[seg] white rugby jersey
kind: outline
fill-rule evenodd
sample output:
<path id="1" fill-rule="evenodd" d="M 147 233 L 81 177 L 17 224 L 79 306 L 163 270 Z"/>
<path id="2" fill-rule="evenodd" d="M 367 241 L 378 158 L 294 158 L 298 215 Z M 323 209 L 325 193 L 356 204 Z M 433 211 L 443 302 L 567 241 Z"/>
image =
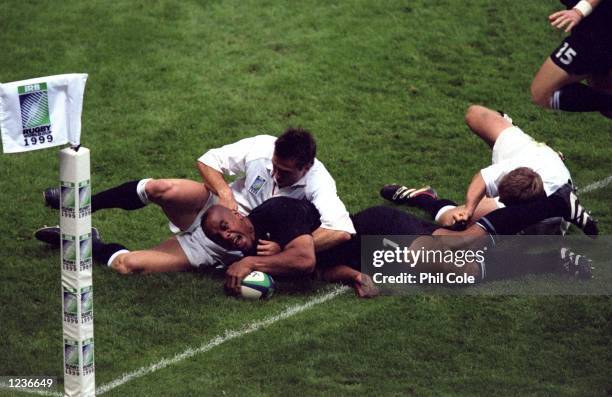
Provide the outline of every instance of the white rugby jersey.
<path id="1" fill-rule="evenodd" d="M 571 180 L 569 171 L 557 153 L 545 144 L 537 143 L 520 152 L 516 156 L 511 159 L 499 162 L 485 168 L 480 171 L 482 177 L 486 185 L 486 195 L 489 197 L 496 197 L 499 195 L 498 186 L 501 180 L 506 174 L 519 167 L 527 167 L 539 174 L 543 182 L 543 188 L 548 197 L 558 189 Z"/>
<path id="2" fill-rule="evenodd" d="M 321 216 L 321 228 L 343 231 L 354 234 L 355 230 L 345 206 L 337 195 L 335 181 L 321 162 L 315 159 L 314 164 L 302 178 L 291 186 L 279 188 L 272 176 L 272 159 L 276 137 L 267 135 L 259 135 L 254 137 L 243 139 L 238 142 L 207 151 L 198 161 L 228 176 L 243 175 L 230 184 L 234 197 L 239 207 L 239 211 L 246 215 L 253 209 L 271 197 L 284 196 L 299 199 L 306 199 L 314 204 Z"/>

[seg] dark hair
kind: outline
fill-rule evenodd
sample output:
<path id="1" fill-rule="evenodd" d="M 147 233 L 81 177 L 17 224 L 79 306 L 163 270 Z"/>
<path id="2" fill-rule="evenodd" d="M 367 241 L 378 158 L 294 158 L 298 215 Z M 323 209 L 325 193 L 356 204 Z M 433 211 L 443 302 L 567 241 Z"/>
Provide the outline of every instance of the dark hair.
<path id="1" fill-rule="evenodd" d="M 307 166 L 311 166 L 313 164 L 316 153 L 316 143 L 310 132 L 301 128 L 288 128 L 282 135 L 278 137 L 275 143 L 275 147 L 274 154 L 283 159 L 291 159 L 296 161 L 296 166 L 301 169 Z"/>
<path id="2" fill-rule="evenodd" d="M 499 198 L 501 202 L 507 206 L 532 201 L 539 198 L 546 197 L 542 180 L 539 174 L 527 167 L 519 167 L 510 172 L 503 177 L 498 186 Z"/>

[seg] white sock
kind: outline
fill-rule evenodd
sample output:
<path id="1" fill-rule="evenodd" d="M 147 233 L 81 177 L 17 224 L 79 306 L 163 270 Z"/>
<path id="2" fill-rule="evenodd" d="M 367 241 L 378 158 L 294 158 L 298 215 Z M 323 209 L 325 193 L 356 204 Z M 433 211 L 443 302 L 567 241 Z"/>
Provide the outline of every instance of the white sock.
<path id="1" fill-rule="evenodd" d="M 107 263 L 108 268 L 109 267 L 112 267 L 112 264 L 115 258 L 119 255 L 125 253 L 129 253 L 130 251 L 126 249 L 122 249 L 114 253 L 109 259 Z"/>
<path id="2" fill-rule="evenodd" d="M 153 178 L 147 178 L 139 181 L 137 185 L 137 193 L 142 203 L 146 205 L 150 203 L 150 201 L 146 193 L 146 188 L 145 190 L 146 183 L 152 179 Z"/>
<path id="3" fill-rule="evenodd" d="M 441 217 L 446 211 L 456 208 L 458 206 L 452 205 L 447 205 L 443 207 L 442 207 L 437 213 L 434 219 L 437 223 Z"/>

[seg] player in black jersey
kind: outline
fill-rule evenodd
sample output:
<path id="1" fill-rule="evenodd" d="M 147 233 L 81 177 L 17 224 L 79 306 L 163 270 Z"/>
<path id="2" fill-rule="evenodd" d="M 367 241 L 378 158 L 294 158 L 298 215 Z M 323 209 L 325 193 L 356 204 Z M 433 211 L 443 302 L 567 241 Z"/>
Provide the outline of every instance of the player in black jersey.
<path id="1" fill-rule="evenodd" d="M 231 293 L 239 294 L 241 282 L 250 272 L 257 270 L 274 275 L 283 275 L 299 273 L 306 274 L 311 273 L 315 267 L 315 247 L 311 233 L 320 226 L 320 214 L 314 205 L 307 201 L 284 197 L 274 197 L 257 206 L 248 216 L 244 216 L 237 211 L 233 211 L 219 205 L 212 206 L 202 216 L 202 227 L 207 237 L 220 246 L 230 251 L 242 251 L 245 257 L 233 263 L 226 271 L 226 290 Z M 260 239 L 275 242 L 280 248 L 280 253 L 269 255 L 257 255 L 257 243 Z"/>
<path id="2" fill-rule="evenodd" d="M 597 229 L 593 220 L 579 203 L 570 186 L 566 185 L 551 196 L 527 203 L 499 209 L 483 217 L 475 224 L 463 231 L 451 231 L 393 208 L 379 206 L 366 209 L 352 216 L 357 232 L 352 239 L 321 254 L 317 260 L 323 277 L 329 281 L 338 281 L 351 283 L 360 296 L 371 296 L 376 294 L 375 286 L 360 271 L 360 237 L 364 235 L 411 235 L 418 246 L 451 250 L 468 248 L 474 245 L 481 245 L 497 235 L 512 235 L 530 225 L 550 217 L 561 216 L 580 227 L 586 234 L 597 234 Z M 226 284 L 230 291 L 237 291 L 241 280 L 254 269 L 275 274 L 286 274 L 298 271 L 305 273 L 312 271 L 314 264 L 314 247 L 310 234 L 317 226 L 318 214 L 311 204 L 288 198 L 272 198 L 258 207 L 247 217 L 220 206 L 213 206 L 203 216 L 202 228 L 208 237 L 216 243 L 229 250 L 241 250 L 247 256 L 231 265 L 227 271 Z M 257 239 L 264 237 L 278 243 L 282 249 L 280 253 L 268 256 L 254 256 Z M 470 263 L 463 268 L 466 273 L 482 280 L 484 273 L 480 263 Z M 449 272 L 457 269 L 453 264 L 430 263 L 424 271 Z M 457 237 L 444 240 L 427 238 L 432 235 Z"/>
<path id="3" fill-rule="evenodd" d="M 434 248 L 459 249 L 493 238 L 497 235 L 512 235 L 530 225 L 550 217 L 561 216 L 580 227 L 588 234 L 598 234 L 595 223 L 578 202 L 568 184 L 550 196 L 528 203 L 496 210 L 483 217 L 475 224 L 463 231 L 457 232 L 430 223 L 398 210 L 386 207 L 371 207 L 352 216 L 358 233 L 350 240 L 327 252 L 327 260 L 322 260 L 322 274 L 325 279 L 350 283 L 360 296 L 370 296 L 376 293 L 366 276 L 359 272 L 359 239 L 361 235 L 388 235 L 397 234 L 423 236 L 419 244 L 440 243 L 425 236 L 449 236 L 460 237 L 447 240 L 448 246 Z M 239 250 L 246 256 L 235 262 L 226 271 L 226 286 L 231 293 L 237 293 L 241 280 L 253 270 L 258 270 L 272 274 L 309 274 L 315 269 L 315 248 L 311 233 L 319 227 L 319 213 L 310 202 L 284 197 L 275 197 L 258 206 L 247 217 L 219 205 L 211 206 L 202 216 L 202 228 L 208 237 L 225 250 Z M 95 232 L 92 244 L 94 259 L 102 264 L 118 262 L 126 247 L 115 243 L 104 243 Z M 280 252 L 264 256 L 257 256 L 257 242 L 261 239 L 273 241 L 280 247 Z M 47 228 L 43 241 L 59 246 L 59 228 Z M 470 264 L 465 270 L 481 278 L 482 270 L 478 264 Z M 171 265 L 163 254 L 158 252 L 155 261 L 159 267 Z M 450 271 L 451 267 L 425 269 L 439 272 Z M 416 241 L 422 237 L 414 237 Z"/>
<path id="4" fill-rule="evenodd" d="M 612 117 L 612 30 L 610 26 L 612 19 L 612 2 L 608 0 L 562 0 L 561 2 L 569 9 L 553 13 L 549 18 L 552 26 L 571 32 L 553 52 L 543 64 L 535 76 L 531 86 L 532 99 L 537 105 L 547 108 L 575 112 L 599 111 L 608 117 Z M 586 79 L 590 82 L 588 86 L 580 82 Z"/>

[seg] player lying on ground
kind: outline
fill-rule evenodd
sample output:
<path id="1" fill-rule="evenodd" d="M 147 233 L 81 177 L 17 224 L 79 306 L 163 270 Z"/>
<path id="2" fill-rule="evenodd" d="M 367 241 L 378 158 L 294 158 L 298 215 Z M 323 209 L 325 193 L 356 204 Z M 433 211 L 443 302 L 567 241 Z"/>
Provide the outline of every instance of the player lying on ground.
<path id="1" fill-rule="evenodd" d="M 574 112 L 582 112 L 599 111 L 608 117 L 612 117 L 612 30 L 609 25 L 612 20 L 612 2 L 608 0 L 561 0 L 568 10 L 556 12 L 548 17 L 552 26 L 571 32 L 545 61 L 535 76 L 531 86 L 532 101 L 541 107 Z M 588 80 L 589 85 L 581 84 L 582 80 Z"/>
<path id="2" fill-rule="evenodd" d="M 201 217 L 203 232 L 221 248 L 230 251 L 240 251 L 247 256 L 228 267 L 226 274 L 226 287 L 230 293 L 238 293 L 241 280 L 253 270 L 259 270 L 275 275 L 280 275 L 312 272 L 315 264 L 315 249 L 311 234 L 319 225 L 319 215 L 315 207 L 308 201 L 279 197 L 268 200 L 245 217 L 238 211 L 215 205 L 208 209 Z M 579 203 L 568 185 L 551 196 L 529 203 L 497 210 L 481 219 L 478 224 L 460 232 L 451 231 L 415 218 L 408 214 L 386 207 L 376 207 L 365 210 L 354 216 L 360 234 L 392 234 L 454 236 L 446 249 L 458 249 L 468 247 L 475 242 L 481 243 L 483 237 L 514 234 L 526 226 L 551 216 L 562 216 L 572 222 L 577 222 L 580 214 L 587 217 L 587 224 L 580 223 L 585 232 L 591 234 L 597 234 L 596 225 Z M 355 238 L 327 252 L 327 259 L 323 260 L 323 277 L 330 281 L 340 281 L 350 283 L 361 297 L 377 295 L 376 289 L 367 277 L 359 272 L 359 237 Z M 128 255 L 120 244 L 102 242 L 95 232 L 93 244 L 94 259 L 120 271 L 138 251 Z M 273 255 L 257 256 L 257 241 L 264 236 L 279 245 L 283 251 Z M 44 240 L 59 246 L 59 228 L 44 228 Z M 478 264 L 471 264 L 465 270 L 480 278 L 484 277 L 484 269 Z M 447 263 L 421 270 L 441 272 L 453 270 Z M 425 239 L 418 244 L 427 244 L 429 240 Z M 163 253 L 158 254 L 163 261 Z"/>
<path id="3" fill-rule="evenodd" d="M 309 274 L 315 269 L 315 249 L 312 234 L 320 225 L 320 214 L 311 202 L 285 197 L 275 197 L 256 207 L 249 215 L 245 216 L 236 210 L 231 210 L 220 205 L 214 205 L 202 214 L 201 220 L 202 224 L 213 225 L 207 233 L 217 245 L 219 250 L 237 252 L 245 257 L 236 262 L 227 269 L 226 275 L 228 291 L 239 293 L 240 282 L 253 270 L 260 270 L 272 275 Z M 174 263 L 174 257 L 169 256 L 167 251 L 155 250 L 128 252 L 123 245 L 115 243 L 104 243 L 94 228 L 92 247 L 94 259 L 99 263 L 108 266 L 121 273 L 143 273 L 170 268 Z M 60 245 L 60 227 L 41 228 L 37 233 L 40 240 L 56 246 Z M 278 252 L 270 255 L 256 256 L 258 252 L 257 242 L 264 238 L 279 246 Z M 274 222 L 275 219 L 283 219 L 283 222 Z M 129 262 L 134 260 L 138 261 L 136 265 Z"/>
<path id="4" fill-rule="evenodd" d="M 172 224 L 170 228 L 179 233 L 152 249 L 121 253 L 120 260 L 108 264 L 120 273 L 181 271 L 194 267 L 215 265 L 219 263 L 227 265 L 243 256 L 239 251 L 228 252 L 206 238 L 200 226 L 202 213 L 213 204 L 218 203 L 245 215 L 269 198 L 275 196 L 284 196 L 307 200 L 313 203 L 321 215 L 320 225 L 313 233 L 315 248 L 321 250 L 347 240 L 354 231 L 348 212 L 336 193 L 335 182 L 321 162 L 316 159 L 316 144 L 310 132 L 299 129 L 288 129 L 279 138 L 263 135 L 245 139 L 218 149 L 212 149 L 200 157 L 198 165 L 206 185 L 191 180 L 171 179 L 131 181 L 92 196 L 92 212 L 106 208 L 139 209 L 152 202 L 160 206 Z M 59 187 L 45 190 L 45 202 L 53 208 L 59 208 Z M 263 254 L 277 252 L 279 248 L 265 238 L 258 245 L 258 253 Z M 241 173 L 245 175 L 228 185 L 223 178 L 223 174 L 234 175 Z M 43 229 L 36 236 L 42 240 L 47 236 Z"/>
<path id="5" fill-rule="evenodd" d="M 317 263 L 325 280 L 350 283 L 355 289 L 358 295 L 364 297 L 375 296 L 378 292 L 367 275 L 360 273 L 360 235 L 407 235 L 424 236 L 414 239 L 415 246 L 435 249 L 466 249 L 490 240 L 491 236 L 515 234 L 527 226 L 552 216 L 561 216 L 573 223 L 578 221 L 579 215 L 587 217 L 587 222 L 578 224 L 587 234 L 597 234 L 596 225 L 579 203 L 570 186 L 566 185 L 549 197 L 497 210 L 480 219 L 478 223 L 462 231 L 453 231 L 419 219 L 409 214 L 387 207 L 371 207 L 356 214 L 352 217 L 358 233 L 351 240 L 320 254 Z M 269 256 L 253 256 L 257 239 L 266 233 L 270 233 L 270 238 L 277 239 L 282 245 L 283 239 L 278 236 L 293 230 L 304 231 L 308 229 L 308 225 L 297 226 L 305 220 L 319 218 L 315 213 L 303 215 L 316 209 L 311 206 L 305 206 L 299 202 L 284 199 L 282 210 L 276 210 L 277 204 L 271 205 L 275 199 L 270 199 L 246 218 L 236 211 L 230 211 L 220 206 L 213 206 L 202 217 L 202 227 L 208 237 L 227 250 L 241 250 L 247 256 L 231 265 L 228 271 L 227 288 L 237 294 L 242 279 L 252 271 L 270 272 L 276 267 L 287 263 L 288 259 L 281 254 Z M 456 271 L 457 267 L 446 263 L 431 263 L 419 271 L 442 273 Z M 485 272 L 483 264 L 471 263 L 464 268 L 467 273 L 480 279 L 484 278 Z M 441 241 L 426 236 L 453 236 L 442 243 L 446 246 L 439 246 Z M 577 260 L 575 266 L 585 266 Z M 309 240 L 305 233 L 301 238 Z M 291 247 L 285 246 L 285 254 Z M 257 217 L 252 216 L 257 210 Z"/>
<path id="6" fill-rule="evenodd" d="M 466 192 L 465 205 L 459 206 L 450 201 L 432 207 L 428 197 L 438 198 L 435 191 L 428 186 L 420 189 L 409 188 L 401 185 L 385 185 L 381 191 L 382 197 L 399 204 L 417 205 L 431 213 L 435 220 L 442 225 L 450 226 L 457 222 L 465 222 L 469 224 L 495 209 L 508 205 L 550 195 L 562 186 L 571 181 L 571 176 L 559 154 L 543 143 L 537 142 L 512 123 L 511 119 L 506 115 L 479 105 L 473 105 L 468 108 L 465 118 L 466 123 L 473 132 L 489 145 L 492 151 L 492 164 L 475 174 Z M 538 225 L 541 230 L 540 234 L 559 234 L 565 231 L 567 225 L 559 218 L 546 220 Z"/>
<path id="7" fill-rule="evenodd" d="M 593 236 L 598 234 L 596 223 L 579 203 L 570 186 L 566 185 L 549 197 L 543 197 L 528 203 L 522 203 L 509 207 L 498 209 L 482 217 L 474 224 L 462 231 L 454 231 L 419 219 L 411 215 L 390 207 L 372 207 L 360 212 L 352 217 L 357 233 L 351 240 L 323 253 L 318 265 L 323 268 L 323 277 L 330 281 L 347 281 L 361 273 L 361 263 L 360 236 L 365 235 L 408 235 L 416 236 L 409 249 L 464 249 L 478 247 L 482 248 L 489 239 L 504 235 L 513 235 L 531 225 L 551 217 L 560 216 L 581 228 L 587 234 Z M 528 269 L 522 268 L 518 272 L 544 272 L 562 270 L 569 274 L 583 278 L 590 278 L 591 270 L 590 261 L 584 257 L 577 256 L 564 247 L 554 254 L 546 253 L 537 260 L 528 259 L 528 255 L 521 255 L 519 261 L 524 260 L 537 268 Z M 451 263 L 428 263 L 418 271 L 429 273 L 448 273 L 457 271 L 457 267 Z M 482 280 L 488 272 L 484 267 L 484 263 L 472 262 L 461 269 L 468 276 L 473 276 L 477 280 Z M 496 275 L 515 275 L 517 269 L 492 269 Z M 425 236 L 448 236 L 453 238 L 434 239 Z"/>

